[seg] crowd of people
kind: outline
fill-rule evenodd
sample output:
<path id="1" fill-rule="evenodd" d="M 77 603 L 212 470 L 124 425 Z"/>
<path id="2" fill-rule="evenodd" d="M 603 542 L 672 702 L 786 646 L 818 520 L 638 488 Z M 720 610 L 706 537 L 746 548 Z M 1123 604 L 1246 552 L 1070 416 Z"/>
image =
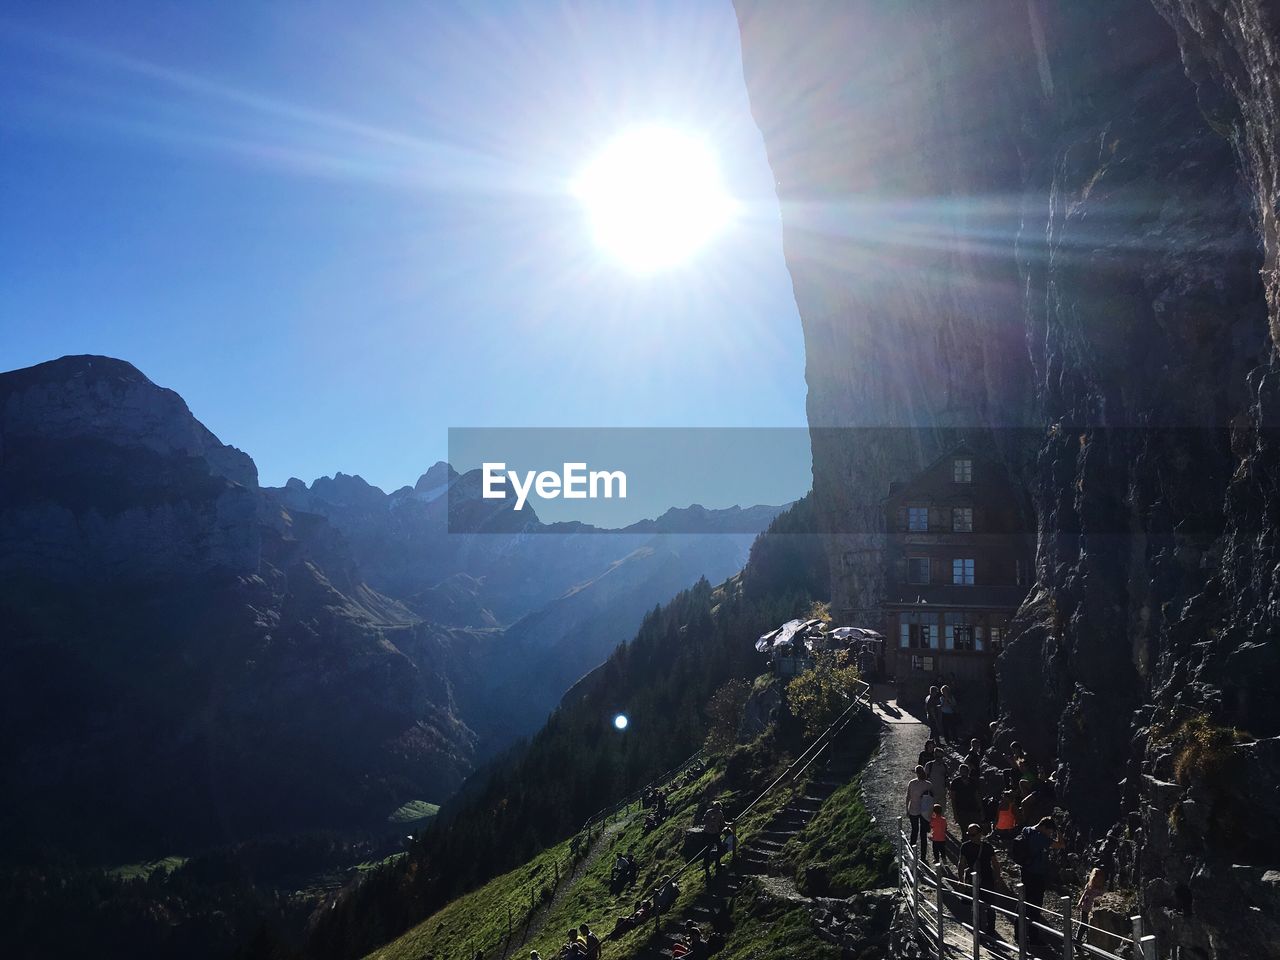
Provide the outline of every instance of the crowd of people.
<path id="1" fill-rule="evenodd" d="M 645 816 L 642 827 L 643 831 L 646 835 L 664 822 L 667 816 L 667 791 L 659 788 L 650 788 L 642 795 L 642 807 L 648 810 Z"/>
<path id="2" fill-rule="evenodd" d="M 653 889 L 649 896 L 637 901 L 631 913 L 617 918 L 614 928 L 606 939 L 614 939 L 642 925 L 649 920 L 660 918 L 668 912 L 679 895 L 680 889 L 675 879 L 669 875 L 663 875 Z"/>
<path id="3" fill-rule="evenodd" d="M 567 939 L 556 955 L 556 960 L 600 960 L 601 954 L 601 941 L 587 924 L 583 923 L 578 928 L 570 928 Z M 539 951 L 534 950 L 530 952 L 530 960 L 542 960 Z"/>
<path id="4" fill-rule="evenodd" d="M 1001 866 L 1018 869 L 1017 881 L 1022 882 L 1030 921 L 1028 940 L 1036 944 L 1044 935 L 1033 924 L 1039 921 L 1052 864 L 1052 851 L 1065 847 L 1064 833 L 1056 809 L 1056 772 L 1046 773 L 1017 740 L 1002 749 L 997 746 L 997 724 L 989 724 L 985 737 L 973 738 L 964 745 L 958 738 L 959 717 L 951 690 L 946 685 L 932 688 L 926 705 L 931 735 L 918 755 L 915 774 L 905 788 L 905 812 L 911 823 L 910 844 L 924 863 L 931 862 L 941 877 L 946 875 L 952 856 L 948 851 L 947 838 L 954 836 L 959 844 L 954 866 L 960 879 L 977 872 L 982 899 L 981 921 L 985 932 L 995 933 L 995 903 L 1005 885 Z M 1095 867 L 1077 906 L 1085 922 L 1094 900 L 1105 888 L 1105 872 Z M 940 747 L 943 740 L 951 747 L 950 755 Z"/>

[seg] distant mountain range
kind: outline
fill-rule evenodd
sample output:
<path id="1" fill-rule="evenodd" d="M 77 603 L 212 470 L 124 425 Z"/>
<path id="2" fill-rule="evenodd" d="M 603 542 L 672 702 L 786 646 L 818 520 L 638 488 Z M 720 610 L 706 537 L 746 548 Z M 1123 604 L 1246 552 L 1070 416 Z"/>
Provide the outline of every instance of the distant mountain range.
<path id="1" fill-rule="evenodd" d="M 634 632 L 645 612 L 703 576 L 717 581 L 742 568 L 751 540 L 783 506 L 710 511 L 695 505 L 607 534 L 581 524 L 543 525 L 529 508 L 479 498 L 479 472 L 460 475 L 443 461 L 392 494 L 345 474 L 263 489 L 250 456 L 222 443 L 196 420 L 178 394 L 155 385 L 128 362 L 79 355 L 0 375 L 0 646 L 7 668 L 0 672 L 0 755 L 5 777 L 0 823 L 106 856 L 148 848 L 164 852 L 261 833 L 366 823 L 410 799 L 444 800 L 483 757 L 538 726 L 568 687 Z"/>

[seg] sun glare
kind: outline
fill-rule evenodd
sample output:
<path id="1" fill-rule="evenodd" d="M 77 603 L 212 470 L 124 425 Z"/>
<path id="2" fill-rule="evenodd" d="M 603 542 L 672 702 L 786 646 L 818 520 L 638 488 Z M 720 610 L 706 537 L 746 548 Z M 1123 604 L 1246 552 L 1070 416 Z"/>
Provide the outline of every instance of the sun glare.
<path id="1" fill-rule="evenodd" d="M 733 216 L 735 206 L 722 184 L 714 154 L 704 142 L 674 129 L 650 126 L 631 129 L 609 144 L 589 163 L 576 182 L 574 192 L 586 209 L 595 237 L 600 246 L 632 270 L 644 273 L 674 266 L 690 257 L 723 229 Z"/>

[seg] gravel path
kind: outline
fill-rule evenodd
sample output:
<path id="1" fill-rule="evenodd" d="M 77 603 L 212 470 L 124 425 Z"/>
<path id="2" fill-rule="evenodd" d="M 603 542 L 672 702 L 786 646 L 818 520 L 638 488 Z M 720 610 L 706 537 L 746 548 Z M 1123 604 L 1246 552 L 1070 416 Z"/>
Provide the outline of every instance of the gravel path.
<path id="1" fill-rule="evenodd" d="M 862 777 L 864 802 L 884 835 L 896 844 L 898 817 L 905 814 L 904 796 L 907 783 L 913 778 L 917 759 L 927 737 L 927 727 L 915 717 L 900 709 L 894 699 L 893 687 L 877 684 L 873 689 L 874 711 L 884 724 L 880 744 L 875 755 L 868 763 Z"/>

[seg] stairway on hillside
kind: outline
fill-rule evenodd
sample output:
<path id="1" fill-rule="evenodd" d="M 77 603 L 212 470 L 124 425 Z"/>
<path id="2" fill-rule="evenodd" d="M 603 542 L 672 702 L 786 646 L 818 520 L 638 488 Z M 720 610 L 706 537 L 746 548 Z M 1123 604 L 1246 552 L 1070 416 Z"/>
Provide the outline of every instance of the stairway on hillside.
<path id="1" fill-rule="evenodd" d="M 800 833 L 832 794 L 850 781 L 859 770 L 860 761 L 850 737 L 846 736 L 834 741 L 817 764 L 817 773 L 806 785 L 802 794 L 794 798 L 772 816 L 762 827 L 743 839 L 731 868 L 712 878 L 706 890 L 678 916 L 669 918 L 647 947 L 636 955 L 639 960 L 671 960 L 674 956 L 674 948 L 689 919 L 698 925 L 705 936 L 730 933 L 729 911 L 733 900 L 749 879 L 771 878 L 772 883 L 791 887 L 791 894 L 799 898 L 789 878 L 780 877 L 779 856 L 787 841 Z M 701 869 L 696 862 L 689 871 Z"/>

